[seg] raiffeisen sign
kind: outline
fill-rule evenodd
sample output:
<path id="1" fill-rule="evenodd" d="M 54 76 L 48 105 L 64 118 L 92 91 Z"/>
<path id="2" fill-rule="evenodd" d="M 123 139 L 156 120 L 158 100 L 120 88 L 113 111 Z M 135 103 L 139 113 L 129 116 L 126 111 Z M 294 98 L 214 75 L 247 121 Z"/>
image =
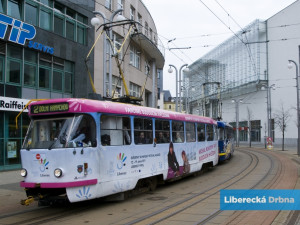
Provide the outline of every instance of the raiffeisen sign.
<path id="1" fill-rule="evenodd" d="M 0 111 L 16 111 L 20 112 L 26 105 L 30 100 L 26 99 L 13 98 L 5 97 L 0 97 Z M 28 111 L 27 107 L 24 111 L 24 112 L 28 112 Z"/>
<path id="2" fill-rule="evenodd" d="M 12 27 L 9 35 L 8 40 L 9 41 L 22 45 L 25 45 L 27 39 L 28 41 L 29 39 L 29 43 L 28 47 L 31 48 L 47 53 L 52 54 L 54 53 L 54 49 L 51 47 L 32 41 L 31 40 L 35 37 L 36 33 L 36 30 L 34 26 L 30 24 L 25 23 L 16 19 L 10 17 L 6 15 L 0 14 L 0 38 L 3 39 L 5 38 L 8 29 L 8 25 Z"/>

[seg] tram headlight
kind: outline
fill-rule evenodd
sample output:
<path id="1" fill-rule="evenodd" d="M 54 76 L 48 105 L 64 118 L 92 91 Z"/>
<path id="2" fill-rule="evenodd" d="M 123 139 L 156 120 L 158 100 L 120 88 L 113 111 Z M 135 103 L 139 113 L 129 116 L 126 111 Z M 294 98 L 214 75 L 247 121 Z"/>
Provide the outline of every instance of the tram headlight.
<path id="1" fill-rule="evenodd" d="M 58 178 L 62 176 L 62 170 L 58 168 L 54 170 L 54 176 Z"/>
<path id="2" fill-rule="evenodd" d="M 22 177 L 26 177 L 27 175 L 27 170 L 23 168 L 24 169 L 21 169 L 20 173 Z"/>

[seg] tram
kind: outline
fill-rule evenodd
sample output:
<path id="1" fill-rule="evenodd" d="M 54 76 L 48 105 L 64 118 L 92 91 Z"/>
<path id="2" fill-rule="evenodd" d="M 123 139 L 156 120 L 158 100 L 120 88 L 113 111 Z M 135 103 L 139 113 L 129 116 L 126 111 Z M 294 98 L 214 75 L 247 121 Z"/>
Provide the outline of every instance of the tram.
<path id="1" fill-rule="evenodd" d="M 234 143 L 233 132 L 233 127 L 229 124 L 225 122 L 221 121 L 217 121 L 218 131 L 218 135 L 219 141 L 218 139 L 219 156 L 219 160 L 220 162 L 231 158 L 234 152 L 234 146 L 233 141 Z"/>
<path id="2" fill-rule="evenodd" d="M 70 202 L 76 202 L 108 196 L 122 196 L 132 190 L 147 188 L 153 191 L 159 181 L 173 180 L 201 170 L 205 167 L 217 166 L 218 157 L 217 122 L 210 118 L 162 110 L 135 105 L 86 99 L 71 99 L 56 99 L 44 100 L 31 103 L 28 108 L 31 121 L 21 151 L 21 159 L 22 167 L 21 174 L 25 179 L 19 184 L 26 189 L 27 198 L 21 202 L 26 205 L 35 200 L 42 202 L 50 202 L 67 198 Z"/>

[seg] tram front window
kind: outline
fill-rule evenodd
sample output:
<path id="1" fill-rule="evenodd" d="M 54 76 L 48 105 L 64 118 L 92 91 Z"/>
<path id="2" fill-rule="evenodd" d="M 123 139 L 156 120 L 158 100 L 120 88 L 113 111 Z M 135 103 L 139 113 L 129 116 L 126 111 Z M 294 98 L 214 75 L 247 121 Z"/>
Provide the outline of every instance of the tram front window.
<path id="1" fill-rule="evenodd" d="M 30 149 L 44 149 L 63 148 L 82 147 L 95 146 L 95 132 L 96 132 L 94 120 L 88 116 L 84 115 L 78 115 L 80 116 L 57 118 L 46 119 L 36 120 L 32 120 L 26 136 L 25 140 L 23 144 L 23 148 Z"/>

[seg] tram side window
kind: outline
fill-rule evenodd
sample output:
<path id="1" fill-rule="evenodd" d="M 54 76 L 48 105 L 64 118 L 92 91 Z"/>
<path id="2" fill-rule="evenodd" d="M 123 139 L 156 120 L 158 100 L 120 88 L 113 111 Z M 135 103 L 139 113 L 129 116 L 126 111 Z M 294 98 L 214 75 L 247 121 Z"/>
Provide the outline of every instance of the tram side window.
<path id="1" fill-rule="evenodd" d="M 216 130 L 218 130 L 216 125 L 213 125 L 214 135 L 214 139 L 213 140 L 217 141 L 219 137 L 218 135 L 218 131 Z"/>
<path id="2" fill-rule="evenodd" d="M 186 123 L 186 142 L 195 142 L 196 138 L 195 140 L 195 124 L 193 123 Z"/>
<path id="3" fill-rule="evenodd" d="M 233 129 L 230 127 L 226 127 L 225 129 L 225 133 L 226 139 L 230 139 L 229 140 L 233 137 Z"/>
<path id="4" fill-rule="evenodd" d="M 213 141 L 214 139 L 214 135 L 215 137 L 214 132 L 214 126 L 212 124 L 208 124 L 207 123 L 206 128 L 207 141 Z"/>
<path id="5" fill-rule="evenodd" d="M 218 129 L 219 133 L 219 140 L 221 140 L 221 141 L 227 138 L 223 137 L 227 134 L 224 133 L 226 132 L 223 127 L 219 127 Z"/>
<path id="6" fill-rule="evenodd" d="M 158 144 L 161 143 L 169 143 L 170 141 L 170 122 L 166 120 L 155 120 L 155 136 Z"/>
<path id="7" fill-rule="evenodd" d="M 72 143 L 76 143 L 76 147 L 78 147 L 81 145 L 81 142 L 84 147 L 88 146 L 92 146 L 95 147 L 96 145 L 96 126 L 94 120 L 91 116 L 86 115 L 82 115 L 82 117 L 78 117 L 78 120 L 75 120 L 74 123 L 74 128 L 75 133 L 71 132 L 71 141 Z M 72 145 L 69 144 L 68 147 L 74 147 L 74 144 Z M 79 142 L 79 146 L 78 146 L 78 142 Z M 78 127 L 77 125 L 78 123 Z"/>
<path id="8" fill-rule="evenodd" d="M 152 119 L 140 118 L 134 118 L 134 136 L 135 144 L 152 144 L 153 142 L 153 132 Z"/>
<path id="9" fill-rule="evenodd" d="M 128 117 L 115 116 L 107 115 L 102 115 L 100 120 L 101 134 L 101 144 L 105 146 L 111 145 L 112 146 L 128 145 L 131 144 L 131 139 L 132 141 L 131 135 L 130 118 Z"/>
<path id="10" fill-rule="evenodd" d="M 178 143 L 182 143 L 184 140 L 184 123 L 182 122 L 176 121 L 172 121 L 172 136 L 173 142 Z"/>
<path id="11" fill-rule="evenodd" d="M 205 124 L 202 124 L 198 123 L 197 126 L 198 141 L 198 142 L 202 142 L 205 141 Z"/>

